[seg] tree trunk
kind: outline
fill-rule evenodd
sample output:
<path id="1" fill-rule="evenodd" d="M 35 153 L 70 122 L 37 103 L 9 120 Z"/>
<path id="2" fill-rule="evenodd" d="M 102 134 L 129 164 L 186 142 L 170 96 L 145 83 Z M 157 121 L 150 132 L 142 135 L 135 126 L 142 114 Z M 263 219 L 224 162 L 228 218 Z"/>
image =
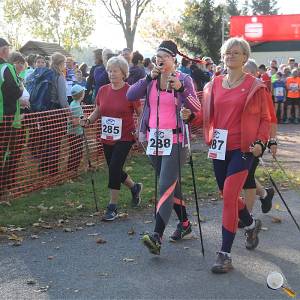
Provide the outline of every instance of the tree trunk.
<path id="1" fill-rule="evenodd" d="M 132 50 L 133 50 L 134 40 L 135 36 L 134 33 L 130 32 L 130 33 L 128 32 L 127 31 L 125 35 L 127 47 L 128 48 Z"/>

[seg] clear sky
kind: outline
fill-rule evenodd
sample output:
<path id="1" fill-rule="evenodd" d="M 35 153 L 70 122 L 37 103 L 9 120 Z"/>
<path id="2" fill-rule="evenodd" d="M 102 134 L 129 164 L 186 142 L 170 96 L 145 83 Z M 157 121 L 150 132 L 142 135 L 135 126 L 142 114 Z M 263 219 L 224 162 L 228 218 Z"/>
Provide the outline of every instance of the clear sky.
<path id="1" fill-rule="evenodd" d="M 126 44 L 123 33 L 121 28 L 112 18 L 108 17 L 107 13 L 103 10 L 98 9 L 97 14 L 97 22 L 96 29 L 90 39 L 90 43 L 96 46 L 101 47 L 109 47 L 113 49 L 119 49 L 124 48 Z M 280 14 L 300 14 L 300 0 L 278 0 L 278 6 Z M 159 3 L 164 6 L 167 7 L 171 15 L 178 18 L 180 15 L 184 7 L 184 0 L 153 0 L 154 4 Z M 137 32 L 135 41 L 134 48 L 139 50 L 143 53 L 149 52 L 149 47 L 139 35 L 139 32 Z M 215 4 L 225 3 L 225 0 L 215 0 Z M 241 4 L 245 1 L 241 0 L 240 2 Z"/>

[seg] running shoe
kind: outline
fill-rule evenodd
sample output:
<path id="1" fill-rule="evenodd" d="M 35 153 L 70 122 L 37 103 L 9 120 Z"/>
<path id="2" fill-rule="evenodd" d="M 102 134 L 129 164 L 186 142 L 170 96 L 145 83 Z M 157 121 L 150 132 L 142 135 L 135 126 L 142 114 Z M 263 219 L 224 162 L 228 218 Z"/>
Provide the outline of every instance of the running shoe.
<path id="1" fill-rule="evenodd" d="M 212 265 L 211 271 L 216 274 L 222 274 L 227 273 L 233 269 L 232 261 L 231 257 L 227 254 L 222 252 L 217 252 L 217 259 L 213 266 Z"/>
<path id="2" fill-rule="evenodd" d="M 161 243 L 160 238 L 158 233 L 155 233 L 151 235 L 150 234 L 146 234 L 142 237 L 142 241 L 145 246 L 149 249 L 150 253 L 151 253 L 155 255 L 160 255 Z"/>
<path id="3" fill-rule="evenodd" d="M 141 201 L 141 193 L 143 188 L 143 184 L 141 183 L 135 183 L 133 187 L 131 188 L 132 198 L 132 207 L 136 207 L 140 205 Z"/>
<path id="4" fill-rule="evenodd" d="M 271 210 L 272 206 L 272 200 L 274 196 L 274 189 L 272 188 L 266 188 L 267 196 L 264 198 L 260 198 L 261 204 L 261 208 L 263 213 L 267 213 Z"/>
<path id="5" fill-rule="evenodd" d="M 259 242 L 258 233 L 260 232 L 262 225 L 261 221 L 258 219 L 256 219 L 255 222 L 255 227 L 252 229 L 246 230 L 245 233 L 246 238 L 245 245 L 248 250 L 252 250 L 256 248 L 257 247 Z"/>
<path id="6" fill-rule="evenodd" d="M 238 222 L 238 228 L 241 229 L 247 226 L 240 220 Z"/>
<path id="7" fill-rule="evenodd" d="M 117 206 L 115 205 L 109 204 L 111 205 L 108 205 L 107 209 L 103 217 L 102 216 L 102 221 L 111 221 L 115 220 L 118 216 L 117 210 Z"/>
<path id="8" fill-rule="evenodd" d="M 192 231 L 192 227 L 190 223 L 191 222 L 188 222 L 188 226 L 184 227 L 181 221 L 177 226 L 176 230 L 174 232 L 170 237 L 170 240 L 173 241 L 177 241 L 182 239 L 186 236 L 189 235 Z"/>

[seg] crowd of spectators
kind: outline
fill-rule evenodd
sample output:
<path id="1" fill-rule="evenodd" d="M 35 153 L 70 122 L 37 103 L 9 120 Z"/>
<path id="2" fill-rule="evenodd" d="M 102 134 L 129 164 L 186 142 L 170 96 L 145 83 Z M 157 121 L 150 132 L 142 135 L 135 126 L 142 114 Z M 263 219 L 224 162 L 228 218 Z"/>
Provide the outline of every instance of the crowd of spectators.
<path id="1" fill-rule="evenodd" d="M 21 134 L 23 114 L 33 111 L 32 95 L 27 90 L 41 70 L 52 70 L 55 79 L 51 88 L 51 99 L 52 105 L 50 110 L 64 109 L 58 122 L 51 121 L 51 112 L 38 125 L 34 125 L 30 128 L 28 145 L 30 146 L 33 156 L 39 160 L 39 172 L 45 172 L 52 175 L 58 173 L 58 160 L 62 136 L 67 133 L 73 132 L 69 139 L 73 144 L 77 142 L 80 146 L 73 146 L 72 156 L 75 149 L 82 149 L 82 139 L 74 135 L 74 131 L 65 125 L 70 124 L 76 128 L 80 125 L 74 119 L 78 118 L 78 107 L 82 104 L 94 105 L 97 94 L 100 88 L 110 82 L 106 68 L 107 62 L 112 56 L 122 55 L 129 65 L 129 76 L 126 80 L 130 86 L 151 72 L 155 63 L 155 58 L 146 58 L 138 51 L 132 52 L 131 49 L 125 48 L 119 52 L 114 52 L 107 48 L 94 50 L 94 65 L 90 67 L 84 62 L 76 62 L 73 57 L 66 57 L 59 53 L 54 53 L 49 59 L 39 55 L 30 55 L 26 58 L 19 52 L 11 52 L 11 47 L 7 41 L 0 37 L 0 81 L 1 85 L 0 98 L 0 153 L 1 171 L 0 175 L 1 193 L 11 186 L 7 182 L 14 183 L 14 173 L 12 165 L 17 165 L 20 158 L 20 151 L 15 151 L 16 145 L 24 144 L 25 136 L 25 129 Z M 294 58 L 290 58 L 286 64 L 278 65 L 276 60 L 270 61 L 269 65 L 260 64 L 256 76 L 266 84 L 273 97 L 279 123 L 299 123 L 300 119 L 299 111 L 300 101 L 300 69 Z M 222 64 L 216 65 L 210 57 L 203 57 L 200 59 L 206 63 L 192 62 L 184 58 L 177 65 L 178 70 L 191 76 L 193 80 L 196 91 L 201 92 L 206 83 L 221 74 L 226 74 L 226 67 Z M 74 90 L 80 91 L 80 97 L 74 97 Z M 76 171 L 70 165 L 69 170 Z M 77 135 L 79 135 L 80 130 L 75 130 Z M 78 157 L 75 164 L 78 168 Z M 14 134 L 18 128 L 19 134 Z M 73 110 L 74 106 L 76 110 L 75 115 Z M 47 131 L 47 137 L 43 136 Z"/>

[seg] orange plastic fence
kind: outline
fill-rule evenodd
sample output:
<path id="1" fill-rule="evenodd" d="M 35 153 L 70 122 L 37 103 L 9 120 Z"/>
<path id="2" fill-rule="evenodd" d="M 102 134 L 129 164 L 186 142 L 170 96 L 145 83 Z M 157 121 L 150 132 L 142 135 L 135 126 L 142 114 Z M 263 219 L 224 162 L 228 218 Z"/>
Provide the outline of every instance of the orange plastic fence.
<path id="1" fill-rule="evenodd" d="M 17 129 L 11 126 L 12 122 L 12 117 L 5 117 L 0 124 L 0 201 L 6 201 L 37 190 L 67 181 L 78 176 L 81 172 L 86 172 L 88 168 L 87 160 L 87 156 L 84 138 L 81 136 L 70 134 L 70 114 L 68 110 L 63 109 L 42 112 L 25 114 L 22 117 L 22 127 Z M 104 162 L 103 149 L 99 139 L 100 135 L 100 124 L 97 122 L 84 130 L 88 144 L 90 157 L 93 167 L 100 167 Z M 86 105 L 82 107 L 85 115 L 89 115 L 95 108 L 91 105 Z M 201 135 L 201 129 L 192 128 L 192 137 Z M 136 148 L 134 151 L 143 151 Z"/>

